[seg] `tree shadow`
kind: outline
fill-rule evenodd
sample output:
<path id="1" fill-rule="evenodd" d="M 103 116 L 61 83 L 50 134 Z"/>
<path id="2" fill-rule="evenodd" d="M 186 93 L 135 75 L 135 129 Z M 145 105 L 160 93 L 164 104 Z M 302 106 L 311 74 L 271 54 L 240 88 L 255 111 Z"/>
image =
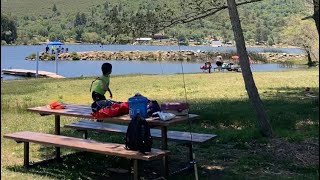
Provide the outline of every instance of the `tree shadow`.
<path id="1" fill-rule="evenodd" d="M 21 165 L 10 166 L 6 167 L 8 170 L 30 174 L 35 174 L 45 176 L 56 179 L 108 179 L 113 180 L 124 179 L 132 179 L 131 168 L 133 162 L 128 159 L 114 156 L 111 156 L 88 152 L 78 151 L 67 148 L 61 148 L 61 160 L 52 160 L 55 156 L 55 150 L 54 146 L 42 145 L 36 150 L 39 153 L 37 162 L 30 162 L 37 163 L 41 161 L 50 159 L 50 162 L 40 163 L 27 168 Z M 146 168 L 143 173 L 142 176 L 153 179 L 161 176 L 161 172 L 159 168 L 161 165 L 161 159 L 149 162 L 141 161 L 141 165 Z M 94 140 L 104 142 L 124 143 L 124 139 L 125 135 L 112 134 L 93 132 L 89 132 L 88 138 Z M 81 138 L 83 134 L 73 129 L 67 128 L 62 128 L 61 135 Z M 155 140 L 153 148 L 160 147 L 160 142 Z M 35 155 L 30 152 L 30 160 L 34 159 Z M 54 129 L 48 133 L 50 134 L 54 134 Z M 34 143 L 30 143 L 30 146 L 35 145 Z"/>

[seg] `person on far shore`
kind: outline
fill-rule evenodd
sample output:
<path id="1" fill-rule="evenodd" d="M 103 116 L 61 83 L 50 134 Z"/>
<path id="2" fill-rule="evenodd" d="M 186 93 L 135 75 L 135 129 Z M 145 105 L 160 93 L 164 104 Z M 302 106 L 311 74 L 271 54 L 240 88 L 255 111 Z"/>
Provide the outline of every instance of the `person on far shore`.
<path id="1" fill-rule="evenodd" d="M 53 45 L 51 48 L 52 54 L 56 54 L 55 53 L 54 50 L 55 52 L 55 47 Z"/>
<path id="2" fill-rule="evenodd" d="M 211 69 L 212 67 L 211 62 L 207 61 L 209 62 L 205 62 L 205 66 L 207 70 L 208 68 L 208 72 L 211 73 Z"/>
<path id="3" fill-rule="evenodd" d="M 56 50 L 58 54 L 60 54 L 60 47 L 62 46 L 59 46 L 59 48 L 58 46 Z"/>
<path id="4" fill-rule="evenodd" d="M 46 53 L 48 53 L 50 48 L 49 49 L 48 44 L 45 49 L 46 51 Z"/>
<path id="5" fill-rule="evenodd" d="M 222 61 L 222 56 L 218 55 L 220 56 L 217 56 L 216 64 L 217 66 L 218 71 L 221 71 L 222 70 L 222 66 L 223 62 L 222 63 L 223 59 Z"/>

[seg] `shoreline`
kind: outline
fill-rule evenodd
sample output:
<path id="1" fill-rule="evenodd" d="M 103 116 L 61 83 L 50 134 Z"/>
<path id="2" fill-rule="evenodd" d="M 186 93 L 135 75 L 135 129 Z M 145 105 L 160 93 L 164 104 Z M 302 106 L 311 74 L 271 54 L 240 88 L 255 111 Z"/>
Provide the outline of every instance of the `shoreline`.
<path id="1" fill-rule="evenodd" d="M 168 51 L 142 51 L 137 50 L 133 51 L 96 51 L 74 52 L 67 52 L 59 53 L 58 60 L 72 61 L 79 60 L 116 60 L 129 61 L 133 60 L 144 61 L 173 61 L 196 62 L 215 62 L 218 56 L 222 56 L 223 61 L 236 60 L 231 57 L 237 54 L 234 52 L 226 52 L 204 51 L 200 51 L 186 50 L 176 51 L 172 50 Z M 261 53 L 249 53 L 249 55 L 253 61 L 253 62 L 257 63 L 280 62 L 284 62 L 295 59 L 301 59 L 307 56 L 303 54 L 292 54 L 276 52 L 269 52 L 267 53 L 263 52 Z M 51 61 L 55 59 L 55 54 L 50 53 L 40 52 L 39 55 L 39 60 L 44 61 Z M 36 54 L 34 53 L 25 58 L 25 60 L 36 60 Z"/>
<path id="2" fill-rule="evenodd" d="M 275 45 L 271 46 L 259 45 L 246 45 L 247 49 L 248 47 L 253 48 L 293 48 L 302 49 L 301 47 L 288 45 Z M 167 43 L 169 44 L 154 43 L 151 43 L 147 44 L 104 44 L 101 46 L 118 45 L 133 45 L 131 46 L 137 45 L 158 46 L 180 46 L 177 44 L 173 44 Z M 0 45 L 3 46 L 37 46 L 46 45 L 47 42 L 41 42 L 38 44 L 26 44 L 28 45 L 22 44 L 12 44 Z M 64 45 L 102 45 L 98 43 L 83 43 L 69 42 L 65 42 Z M 191 46 L 193 47 L 200 46 L 210 46 L 214 48 L 216 46 L 206 45 L 207 44 L 197 45 L 191 44 L 187 46 Z M 236 46 L 234 45 L 223 45 L 219 47 L 232 47 L 236 48 Z M 183 47 L 181 44 L 180 47 Z"/>

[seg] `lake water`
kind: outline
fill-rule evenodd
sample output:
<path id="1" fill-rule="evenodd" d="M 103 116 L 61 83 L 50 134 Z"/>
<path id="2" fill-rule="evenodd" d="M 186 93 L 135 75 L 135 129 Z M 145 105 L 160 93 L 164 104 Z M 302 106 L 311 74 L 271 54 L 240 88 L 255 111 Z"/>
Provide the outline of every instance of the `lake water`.
<path id="1" fill-rule="evenodd" d="M 101 60 L 89 61 L 58 61 L 58 74 L 67 77 L 92 76 L 98 76 L 101 74 L 100 67 L 105 62 L 110 62 L 113 66 L 113 74 L 130 74 L 134 73 L 149 74 L 167 74 L 182 73 L 182 67 L 180 62 L 163 62 L 129 61 Z M 142 51 L 151 51 L 162 50 L 166 51 L 171 50 L 175 51 L 180 50 L 193 50 L 227 52 L 232 51 L 236 52 L 236 47 L 222 47 L 200 46 L 162 46 L 140 45 L 103 45 L 105 46 L 82 44 L 80 45 L 64 45 L 63 47 L 69 49 L 69 52 L 94 51 L 133 51 L 137 50 Z M 33 53 L 44 51 L 46 45 L 36 45 L 26 46 L 20 45 L 18 46 L 1 46 L 1 69 L 7 69 L 11 68 L 18 69 L 25 69 L 36 70 L 36 61 L 25 60 L 25 57 Z M 296 48 L 268 48 L 248 47 L 247 50 L 254 52 L 279 51 L 291 54 L 299 54 L 303 53 L 303 50 Z M 277 64 L 252 64 L 252 71 L 275 71 L 288 69 L 288 67 Z M 204 63 L 192 63 L 182 62 L 184 73 L 194 73 L 201 72 L 200 67 Z M 39 61 L 39 70 L 54 72 L 56 71 L 55 61 Z M 6 75 L 2 75 L 3 79 L 9 80 L 10 79 L 21 79 L 22 77 Z"/>

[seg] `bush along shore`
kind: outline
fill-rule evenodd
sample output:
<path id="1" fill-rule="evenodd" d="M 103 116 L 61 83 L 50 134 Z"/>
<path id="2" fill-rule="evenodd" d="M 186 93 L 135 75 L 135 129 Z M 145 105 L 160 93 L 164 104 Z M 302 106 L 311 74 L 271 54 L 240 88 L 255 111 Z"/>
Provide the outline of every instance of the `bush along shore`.
<path id="1" fill-rule="evenodd" d="M 231 60 L 232 56 L 236 55 L 236 52 L 217 52 L 195 51 L 89 51 L 85 52 L 78 52 L 58 53 L 58 60 L 129 60 L 152 61 L 175 61 L 198 62 L 215 61 L 217 56 L 222 56 L 224 60 Z M 299 54 L 275 53 L 254 53 L 250 52 L 249 55 L 253 61 L 253 62 L 257 63 L 280 62 L 286 62 L 293 59 L 303 59 L 307 56 Z M 41 52 L 38 59 L 46 61 L 55 59 L 55 54 Z M 34 53 L 24 58 L 27 60 L 36 60 L 36 54 Z"/>

